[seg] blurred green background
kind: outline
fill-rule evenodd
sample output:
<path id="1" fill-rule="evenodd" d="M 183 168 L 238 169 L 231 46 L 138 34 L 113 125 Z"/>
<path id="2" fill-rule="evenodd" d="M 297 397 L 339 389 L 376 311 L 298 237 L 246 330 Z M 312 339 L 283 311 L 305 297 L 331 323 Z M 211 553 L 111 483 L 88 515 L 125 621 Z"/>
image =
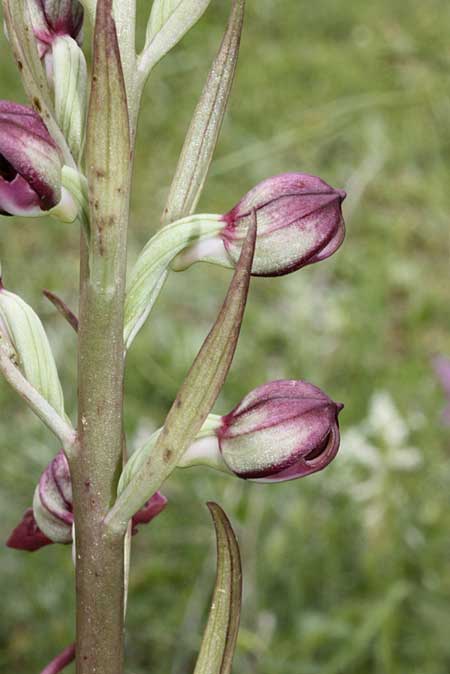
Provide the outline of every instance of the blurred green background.
<path id="1" fill-rule="evenodd" d="M 234 671 L 246 674 L 444 674 L 450 671 L 450 602 L 449 431 L 439 423 L 444 399 L 429 362 L 434 353 L 450 354 L 449 262 L 450 6 L 446 0 L 379 0 L 373 2 L 249 0 L 239 68 L 230 108 L 199 211 L 225 212 L 257 181 L 282 171 L 309 171 L 350 192 L 344 207 L 348 228 L 346 243 L 334 258 L 281 279 L 254 279 L 238 354 L 215 411 L 228 412 L 249 389 L 274 378 L 308 378 L 346 406 L 341 416 L 342 448 L 337 460 L 325 472 L 297 482 L 273 486 L 254 485 L 200 470 L 177 473 L 164 488 L 170 503 L 164 514 L 135 538 L 127 630 L 128 674 L 189 674 L 193 668 L 214 578 L 214 540 L 205 502 L 216 499 L 225 508 L 239 533 L 244 565 L 244 610 Z M 157 226 L 184 134 L 226 21 L 229 2 L 214 0 L 204 18 L 154 72 L 146 92 L 139 133 L 130 248 L 131 261 Z M 230 276 L 226 270 L 200 265 L 181 275 L 172 275 L 148 324 L 138 338 L 128 360 L 126 422 L 132 448 L 160 424 L 222 301 Z M 53 546 L 32 554 L 1 548 L 0 670 L 9 674 L 34 674 L 74 637 L 73 571 L 69 546 Z M 75 415 L 75 336 L 41 295 L 41 288 L 53 289 L 76 307 L 78 231 L 49 220 L 1 219 L 0 251 L 6 287 L 21 294 L 41 314 L 55 350 L 70 414 Z M 0 538 L 4 541 L 28 505 L 41 470 L 59 447 L 15 396 L 0 381 Z M 25 101 L 5 39 L 1 41 L 0 97 Z M 149 2 L 140 2 L 140 30 L 143 34 Z"/>

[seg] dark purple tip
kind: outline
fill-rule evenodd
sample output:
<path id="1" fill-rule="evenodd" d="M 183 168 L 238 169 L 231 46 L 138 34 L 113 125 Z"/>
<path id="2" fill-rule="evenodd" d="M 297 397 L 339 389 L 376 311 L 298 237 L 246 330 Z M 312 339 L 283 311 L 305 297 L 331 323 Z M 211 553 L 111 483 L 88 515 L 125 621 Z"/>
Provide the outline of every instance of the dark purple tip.
<path id="1" fill-rule="evenodd" d="M 7 547 L 32 552 L 53 543 L 39 528 L 34 517 L 32 507 L 26 510 L 22 519 L 18 526 L 12 531 L 6 543 Z"/>

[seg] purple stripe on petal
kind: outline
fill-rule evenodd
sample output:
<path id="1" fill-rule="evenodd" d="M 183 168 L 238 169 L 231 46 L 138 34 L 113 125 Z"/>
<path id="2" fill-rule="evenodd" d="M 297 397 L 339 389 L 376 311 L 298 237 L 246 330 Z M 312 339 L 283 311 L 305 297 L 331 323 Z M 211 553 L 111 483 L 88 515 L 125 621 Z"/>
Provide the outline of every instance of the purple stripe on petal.
<path id="1" fill-rule="evenodd" d="M 314 452 L 314 458 L 309 459 L 304 456 L 300 457 L 292 464 L 287 468 L 278 471 L 266 476 L 250 475 L 246 475 L 245 478 L 256 482 L 265 483 L 275 483 L 289 481 L 310 475 L 320 471 L 327 467 L 336 456 L 339 448 L 340 436 L 337 423 L 330 431 L 318 449 L 318 453 Z"/>
<path id="2" fill-rule="evenodd" d="M 73 497 L 69 465 L 63 450 L 60 450 L 51 463 L 52 474 L 59 491 L 68 509 L 72 512 Z"/>
<path id="3" fill-rule="evenodd" d="M 39 498 L 42 505 L 50 514 L 59 520 L 69 525 L 73 525 L 73 513 L 68 508 L 66 503 L 55 481 L 52 470 L 52 461 L 47 467 L 41 477 L 39 483 Z"/>

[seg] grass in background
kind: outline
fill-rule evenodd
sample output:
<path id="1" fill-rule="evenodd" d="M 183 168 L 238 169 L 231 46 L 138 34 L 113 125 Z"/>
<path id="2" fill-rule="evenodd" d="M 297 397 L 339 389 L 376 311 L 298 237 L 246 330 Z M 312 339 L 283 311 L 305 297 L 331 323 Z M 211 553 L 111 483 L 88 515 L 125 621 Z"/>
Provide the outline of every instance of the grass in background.
<path id="1" fill-rule="evenodd" d="M 235 670 L 243 674 L 441 674 L 450 671 L 449 432 L 438 425 L 442 396 L 429 365 L 433 352 L 450 353 L 449 248 L 450 51 L 448 46 L 449 6 L 445 1 L 311 2 L 250 0 L 234 95 L 200 210 L 224 213 L 257 181 L 282 171 L 312 172 L 350 193 L 344 206 L 349 232 L 344 246 L 333 259 L 279 280 L 254 279 L 237 357 L 216 411 L 228 411 L 250 389 L 272 378 L 308 378 L 344 404 L 342 453 L 327 471 L 302 481 L 270 487 L 241 482 L 204 471 L 179 472 L 165 487 L 171 506 L 135 539 L 128 622 L 129 674 L 190 674 L 201 635 L 214 575 L 213 533 L 204 502 L 214 498 L 225 508 L 239 531 L 244 564 L 245 604 Z M 134 444 L 160 424 L 220 305 L 230 277 L 228 271 L 200 265 L 182 275 L 172 275 L 150 321 L 137 340 L 128 361 L 126 425 Z M 130 261 L 156 228 L 183 137 L 226 19 L 228 3 L 214 2 L 202 21 L 152 75 L 145 99 L 138 140 Z M 33 673 L 73 638 L 73 575 L 69 547 L 55 546 L 30 555 L 1 550 L 2 606 L 0 621 L 0 670 L 13 674 Z M 23 295 L 44 318 L 60 367 L 69 411 L 74 412 L 75 336 L 40 295 L 40 288 L 49 287 L 76 306 L 78 233 L 69 227 L 42 220 L 1 219 L 0 252 L 7 286 Z M 4 386 L 0 385 L 1 424 L 0 533 L 3 541 L 30 502 L 38 475 L 58 446 Z M 4 40 L 2 44 L 1 97 L 24 101 Z M 141 2 L 141 33 L 148 3 Z"/>

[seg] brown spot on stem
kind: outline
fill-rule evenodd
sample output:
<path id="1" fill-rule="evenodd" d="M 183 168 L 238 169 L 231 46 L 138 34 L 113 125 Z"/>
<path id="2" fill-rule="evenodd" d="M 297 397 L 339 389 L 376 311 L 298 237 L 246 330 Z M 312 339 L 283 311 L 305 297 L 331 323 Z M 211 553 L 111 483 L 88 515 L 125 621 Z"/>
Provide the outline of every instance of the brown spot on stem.
<path id="1" fill-rule="evenodd" d="M 169 463 L 173 455 L 173 454 L 172 450 L 168 449 L 166 449 L 163 454 L 163 460 L 165 463 Z"/>

